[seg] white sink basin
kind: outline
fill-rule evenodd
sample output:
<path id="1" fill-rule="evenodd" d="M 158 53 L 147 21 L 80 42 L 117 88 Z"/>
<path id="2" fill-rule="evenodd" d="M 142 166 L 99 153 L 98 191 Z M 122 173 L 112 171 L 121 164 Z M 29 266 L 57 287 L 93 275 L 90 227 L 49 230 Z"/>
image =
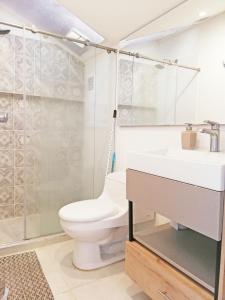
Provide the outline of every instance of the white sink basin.
<path id="1" fill-rule="evenodd" d="M 139 152 L 130 152 L 128 156 L 128 162 L 127 166 L 128 168 L 171 179 L 218 191 L 225 191 L 225 153 L 223 152 L 214 153 L 206 151 L 194 150 L 184 150 L 169 148 L 167 149 L 162 149 Z"/>

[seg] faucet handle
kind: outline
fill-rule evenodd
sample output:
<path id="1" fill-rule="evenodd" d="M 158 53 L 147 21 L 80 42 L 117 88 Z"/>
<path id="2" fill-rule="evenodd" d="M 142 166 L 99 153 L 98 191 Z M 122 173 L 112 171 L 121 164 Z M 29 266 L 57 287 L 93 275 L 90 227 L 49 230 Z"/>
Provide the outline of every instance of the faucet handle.
<path id="1" fill-rule="evenodd" d="M 207 120 L 205 120 L 204 123 L 211 125 L 211 128 L 214 129 L 219 129 L 220 128 L 220 124 L 218 122 Z"/>

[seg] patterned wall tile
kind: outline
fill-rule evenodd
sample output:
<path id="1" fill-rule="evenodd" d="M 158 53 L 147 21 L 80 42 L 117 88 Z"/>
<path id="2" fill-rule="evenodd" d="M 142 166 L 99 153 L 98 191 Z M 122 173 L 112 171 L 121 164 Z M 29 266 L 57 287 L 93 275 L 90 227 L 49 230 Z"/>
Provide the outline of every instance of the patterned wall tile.
<path id="1" fill-rule="evenodd" d="M 37 163 L 37 159 L 34 151 L 32 150 L 16 150 L 15 153 L 15 166 L 18 167 L 25 167 L 23 166 L 30 167 L 34 167 L 35 163 Z"/>
<path id="2" fill-rule="evenodd" d="M 21 186 L 17 185 L 16 185 L 14 189 L 14 199 L 15 203 L 22 203 L 24 202 L 25 192 L 25 188 L 22 184 Z"/>
<path id="3" fill-rule="evenodd" d="M 0 131 L 0 149 L 4 148 L 7 149 L 12 148 L 13 146 L 13 133 L 10 131 Z"/>
<path id="4" fill-rule="evenodd" d="M 11 150 L 0 150 L 0 168 L 9 168 L 13 166 L 13 151 Z"/>
<path id="5" fill-rule="evenodd" d="M 24 151 L 22 150 L 15 150 L 15 158 L 14 156 L 15 166 L 18 167 L 23 167 L 24 165 Z"/>
<path id="6" fill-rule="evenodd" d="M 12 114 L 11 112 L 9 113 L 8 114 L 8 119 L 7 123 L 0 123 L 0 130 L 11 130 L 13 129 L 13 125 Z"/>
<path id="7" fill-rule="evenodd" d="M 3 187 L 5 188 L 0 188 L 0 205 L 13 204 L 13 198 L 14 194 L 13 194 L 14 192 L 13 187 Z"/>
<path id="8" fill-rule="evenodd" d="M 24 216 L 24 205 L 22 204 L 15 204 L 15 217 L 19 217 Z"/>
<path id="9" fill-rule="evenodd" d="M 0 86 L 0 91 L 3 91 L 11 93 L 13 90 L 14 92 L 14 75 L 13 66 L 10 71 L 10 69 L 6 70 L 1 70 L 1 75 Z M 1 65 L 0 68 L 1 69 Z"/>
<path id="10" fill-rule="evenodd" d="M 15 130 L 24 130 L 25 122 L 25 117 L 24 113 L 14 113 L 13 117 L 14 127 Z"/>
<path id="11" fill-rule="evenodd" d="M 24 57 L 25 56 L 16 54 L 15 59 L 15 92 L 23 94 L 24 90 L 24 80 L 23 71 Z"/>
<path id="12" fill-rule="evenodd" d="M 15 185 L 32 184 L 34 183 L 35 175 L 35 170 L 32 168 L 27 167 L 25 168 L 15 168 Z"/>
<path id="13" fill-rule="evenodd" d="M 24 131 L 14 131 L 14 143 L 15 149 L 23 149 L 24 147 L 24 139 L 25 141 Z"/>
<path id="14" fill-rule="evenodd" d="M 11 93 L 11 95 L 4 94 L 0 94 L 0 111 L 6 111 L 8 112 L 12 110 L 12 101 L 13 97 Z"/>
<path id="15" fill-rule="evenodd" d="M 13 111 L 16 112 L 14 111 L 24 112 L 25 104 L 25 100 L 23 96 L 24 95 L 14 95 L 13 100 Z"/>
<path id="16" fill-rule="evenodd" d="M 10 218 L 14 217 L 14 205 L 6 205 L 4 206 L 0 206 L 0 219 L 3 219 Z"/>
<path id="17" fill-rule="evenodd" d="M 15 44 L 14 48 L 15 46 L 15 51 L 16 55 L 21 55 L 22 57 L 24 52 L 23 37 L 17 36 L 15 36 L 15 37 Z"/>
<path id="18" fill-rule="evenodd" d="M 26 150 L 24 154 L 25 160 L 25 166 L 28 167 L 34 167 L 35 163 L 37 166 L 37 157 L 34 151 L 32 150 Z"/>
<path id="19" fill-rule="evenodd" d="M 28 95 L 25 101 L 21 95 L 5 95 L 0 93 L 0 112 L 9 112 L 9 121 L 5 124 L 0 123 L 0 208 L 2 203 L 7 208 L 4 212 L 0 209 L 0 218 L 23 215 L 23 202 L 26 195 L 28 213 L 38 213 L 39 196 L 36 191 L 36 184 L 43 182 L 44 184 L 52 178 L 59 180 L 63 178 L 62 172 L 69 179 L 68 174 L 79 173 L 80 155 L 80 141 L 83 112 L 77 110 L 75 101 L 65 101 L 66 99 L 82 101 L 84 86 L 84 64 L 58 45 L 44 41 L 38 41 L 26 38 L 25 46 L 21 37 L 11 35 L 1 38 L 0 49 L 1 54 L 0 59 L 1 78 L 0 85 L 0 90 L 19 93 L 23 94 L 24 88 Z M 51 137 L 60 133 L 60 139 Z M 71 150 L 76 152 L 70 157 Z M 62 121 L 62 113 L 66 117 Z M 59 152 L 59 147 L 65 148 Z M 68 196 L 65 190 L 64 197 Z M 25 67 L 25 79 L 23 77 Z M 14 202 L 14 205 L 7 205 Z"/>
<path id="20" fill-rule="evenodd" d="M 0 184 L 1 188 L 3 186 L 13 186 L 14 181 L 13 178 L 14 172 L 12 168 L 9 168 L 5 169 L 0 169 Z"/>
<path id="21" fill-rule="evenodd" d="M 24 168 L 15 168 L 15 176 L 14 174 L 15 185 L 23 185 L 25 183 L 25 179 Z"/>

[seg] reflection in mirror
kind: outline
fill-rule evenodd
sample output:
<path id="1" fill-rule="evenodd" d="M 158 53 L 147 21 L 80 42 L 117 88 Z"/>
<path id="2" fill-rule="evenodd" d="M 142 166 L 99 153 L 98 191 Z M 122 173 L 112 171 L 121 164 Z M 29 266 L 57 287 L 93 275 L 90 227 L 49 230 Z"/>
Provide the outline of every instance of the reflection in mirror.
<path id="1" fill-rule="evenodd" d="M 225 70 L 223 62 L 225 59 L 225 37 L 224 33 L 225 25 L 225 12 L 212 17 L 202 20 L 194 25 L 184 28 L 178 32 L 157 40 L 132 43 L 128 50 L 140 53 L 149 57 L 153 57 L 163 60 L 169 60 L 178 64 L 196 67 L 200 67 L 200 72 L 194 70 L 182 68 L 178 66 L 162 64 L 145 59 L 139 58 L 128 58 L 120 55 L 119 72 L 119 93 L 118 97 L 119 119 L 119 125 L 124 126 L 172 125 L 179 125 L 187 122 L 196 123 L 201 123 L 205 119 L 213 119 L 220 123 L 225 123 L 224 110 L 225 86 L 224 82 Z"/>
<path id="2" fill-rule="evenodd" d="M 129 60 L 123 58 L 120 60 L 119 77 L 119 91 L 120 125 L 134 125 L 151 124 L 161 124 L 163 121 L 169 124 L 174 121 L 174 104 L 176 89 L 176 67 L 166 65 L 149 61 L 144 59 L 136 58 Z"/>

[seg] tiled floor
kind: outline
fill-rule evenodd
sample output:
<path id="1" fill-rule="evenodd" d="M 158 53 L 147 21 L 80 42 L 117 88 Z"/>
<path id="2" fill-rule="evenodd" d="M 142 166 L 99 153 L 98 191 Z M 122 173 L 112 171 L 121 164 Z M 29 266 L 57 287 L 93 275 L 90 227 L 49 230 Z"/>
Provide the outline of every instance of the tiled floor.
<path id="1" fill-rule="evenodd" d="M 134 300 L 150 300 L 129 278 L 124 271 L 124 262 L 119 262 L 101 269 L 92 271 L 81 271 L 75 268 L 72 264 L 72 257 L 73 241 L 71 240 L 35 249 L 42 267 L 56 300 Z"/>

